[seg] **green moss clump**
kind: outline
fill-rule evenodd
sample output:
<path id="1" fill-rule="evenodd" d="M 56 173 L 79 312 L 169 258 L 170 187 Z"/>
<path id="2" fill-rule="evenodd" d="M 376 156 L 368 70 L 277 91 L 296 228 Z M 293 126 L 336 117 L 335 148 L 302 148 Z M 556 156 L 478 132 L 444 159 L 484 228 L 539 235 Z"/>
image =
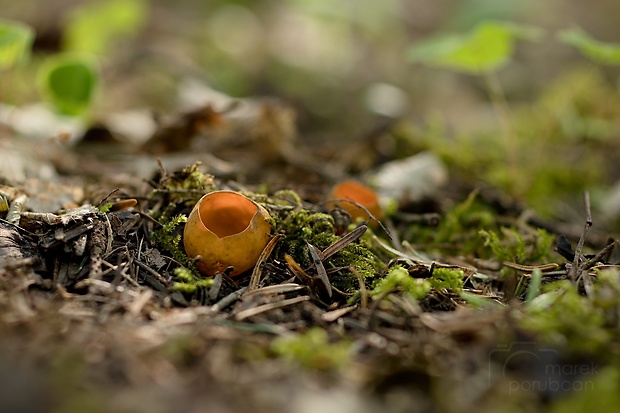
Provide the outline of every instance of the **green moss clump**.
<path id="1" fill-rule="evenodd" d="M 190 264 L 191 260 L 187 256 L 181 249 L 180 245 L 182 234 L 179 228 L 180 225 L 187 222 L 187 216 L 181 214 L 174 217 L 167 222 L 163 223 L 161 228 L 153 231 L 153 241 L 170 253 L 174 260 L 183 265 Z"/>
<path id="2" fill-rule="evenodd" d="M 541 340 L 555 348 L 568 350 L 576 354 L 584 353 L 602 355 L 608 352 L 610 340 L 615 327 L 608 325 L 605 308 L 601 307 L 596 297 L 607 288 L 604 283 L 595 285 L 595 293 L 593 299 L 580 295 L 574 285 L 568 279 L 555 283 L 548 284 L 542 287 L 544 293 L 530 302 L 519 324 L 523 328 L 535 333 Z M 617 307 L 619 300 L 616 294 L 614 301 Z M 613 333 L 617 339 L 618 333 Z"/>
<path id="3" fill-rule="evenodd" d="M 459 294 L 463 288 L 463 282 L 464 274 L 462 270 L 449 268 L 435 268 L 433 271 L 432 276 L 429 280 L 430 284 L 434 290 L 440 290 L 445 289 Z"/>
<path id="4" fill-rule="evenodd" d="M 278 191 L 273 195 L 272 200 L 275 205 L 285 206 L 290 205 L 301 205 L 302 201 L 300 197 L 295 191 L 288 189 L 283 189 Z"/>
<path id="5" fill-rule="evenodd" d="M 458 269 L 444 268 L 435 268 L 430 278 L 423 279 L 419 278 L 415 278 L 410 275 L 406 268 L 400 265 L 394 265 L 381 280 L 376 280 L 372 294 L 375 298 L 391 290 L 397 290 L 409 295 L 416 300 L 424 299 L 432 290 L 448 290 L 457 293 L 462 292 L 464 274 L 462 270 Z"/>
<path id="6" fill-rule="evenodd" d="M 214 178 L 212 175 L 204 173 L 198 170 L 200 163 L 195 163 L 195 164 L 188 166 L 177 172 L 169 176 L 164 183 L 166 189 L 173 191 L 189 191 L 208 192 L 215 189 Z"/>
<path id="7" fill-rule="evenodd" d="M 172 287 L 173 291 L 179 291 L 190 294 L 194 293 L 200 288 L 208 288 L 214 283 L 212 279 L 203 277 L 198 270 L 193 260 L 189 258 L 181 248 L 180 244 L 182 236 L 181 225 L 187 222 L 187 217 L 184 215 L 177 215 L 159 229 L 153 232 L 153 239 L 159 246 L 169 252 L 172 257 L 180 266 L 174 269 L 173 273 L 178 281 L 175 281 Z"/>
<path id="8" fill-rule="evenodd" d="M 278 338 L 272 342 L 271 349 L 275 354 L 309 369 L 324 371 L 334 370 L 346 364 L 349 360 L 351 345 L 350 341 L 345 341 L 331 342 L 326 331 L 321 328 L 316 327 L 310 329 L 304 333 Z"/>
<path id="9" fill-rule="evenodd" d="M 477 201 L 477 197 L 478 193 L 474 191 L 468 195 L 465 201 L 457 205 L 446 214 L 435 233 L 434 242 L 440 243 L 445 242 L 453 242 L 456 238 L 465 234 L 473 228 L 483 228 L 494 224 L 494 214 L 487 206 Z"/>
<path id="10" fill-rule="evenodd" d="M 181 213 L 185 213 L 195 205 L 201 197 L 210 192 L 217 190 L 213 176 L 202 172 L 198 170 L 200 163 L 196 163 L 167 176 L 159 182 L 159 188 L 152 192 L 152 196 L 160 198 L 158 203 L 166 206 L 163 209 L 151 212 L 151 215 L 162 224 L 166 224 L 173 218 Z"/>
<path id="11" fill-rule="evenodd" d="M 96 208 L 102 213 L 106 213 L 110 211 L 110 209 L 113 205 L 113 203 L 112 202 L 108 202 Z"/>
<path id="12" fill-rule="evenodd" d="M 333 219 L 329 214 L 308 210 L 299 207 L 283 214 L 283 218 L 275 213 L 275 224 L 276 232 L 283 233 L 286 237 L 276 248 L 275 255 L 281 258 L 286 254 L 290 255 L 304 268 L 310 268 L 314 265 L 309 255 L 307 242 L 322 250 L 340 239 L 335 233 Z M 384 265 L 363 243 L 355 242 L 348 245 L 324 263 L 327 269 L 353 266 L 359 273 L 368 285 L 380 271 Z M 330 275 L 330 281 L 335 288 L 348 294 L 352 294 L 359 289 L 359 283 L 356 277 L 345 269 Z"/>
<path id="13" fill-rule="evenodd" d="M 277 252 L 280 256 L 286 253 L 292 256 L 302 267 L 306 267 L 311 266 L 312 262 L 307 252 L 307 245 L 306 241 L 321 250 L 325 248 L 338 239 L 334 232 L 334 227 L 333 218 L 329 215 L 300 208 L 284 213 L 284 219 L 274 214 L 276 232 L 284 234 L 286 238 L 277 248 Z"/>
<path id="14" fill-rule="evenodd" d="M 554 237 L 542 229 L 538 229 L 527 237 L 519 233 L 516 229 L 504 227 L 501 227 L 500 232 L 489 230 L 480 230 L 479 234 L 484 240 L 484 246 L 488 248 L 487 254 L 482 255 L 494 259 L 500 262 L 506 261 L 513 262 L 520 264 L 545 263 L 550 262 L 552 258 L 552 251 L 551 247 L 554 242 Z M 510 270 L 504 267 L 503 274 Z"/>
<path id="15" fill-rule="evenodd" d="M 426 279 L 420 279 L 411 277 L 408 271 L 403 267 L 399 265 L 394 265 L 384 277 L 376 282 L 372 294 L 375 297 L 394 289 L 398 289 L 404 293 L 409 294 L 413 299 L 418 300 L 427 296 L 433 288 L 430 280 Z"/>
<path id="16" fill-rule="evenodd" d="M 599 369 L 593 369 L 591 377 L 586 376 L 573 383 L 572 387 L 573 392 L 555 400 L 548 410 L 552 413 L 580 413 L 586 411 L 609 411 L 611 406 L 620 406 L 620 369 L 616 366 L 609 366 Z"/>
<path id="17" fill-rule="evenodd" d="M 433 228 L 417 225 L 412 225 L 405 233 L 403 238 L 412 240 L 417 244 L 425 244 L 436 245 L 438 249 L 449 248 L 456 245 L 460 253 L 464 255 L 471 254 L 478 256 L 482 253 L 480 239 L 476 236 L 479 230 L 495 226 L 494 212 L 485 204 L 478 199 L 477 192 L 474 191 L 462 202 L 447 211 L 437 227 Z"/>
<path id="18" fill-rule="evenodd" d="M 199 289 L 206 289 L 211 287 L 214 282 L 213 278 L 197 278 L 195 272 L 185 267 L 178 267 L 173 272 L 176 277 L 179 281 L 175 282 L 172 287 L 173 291 L 179 291 L 184 293 L 193 294 Z"/>

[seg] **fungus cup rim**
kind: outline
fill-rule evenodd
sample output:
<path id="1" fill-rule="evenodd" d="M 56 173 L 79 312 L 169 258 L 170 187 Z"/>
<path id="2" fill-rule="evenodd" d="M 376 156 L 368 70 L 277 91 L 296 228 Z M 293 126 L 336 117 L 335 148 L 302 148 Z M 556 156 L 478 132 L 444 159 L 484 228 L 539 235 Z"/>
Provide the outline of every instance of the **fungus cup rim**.
<path id="1" fill-rule="evenodd" d="M 199 220 L 206 230 L 212 233 L 221 239 L 242 233 L 251 227 L 253 219 L 260 213 L 260 206 L 246 196 L 233 191 L 222 190 L 209 193 L 203 196 L 197 203 Z M 235 200 L 221 198 L 222 196 L 236 198 Z"/>

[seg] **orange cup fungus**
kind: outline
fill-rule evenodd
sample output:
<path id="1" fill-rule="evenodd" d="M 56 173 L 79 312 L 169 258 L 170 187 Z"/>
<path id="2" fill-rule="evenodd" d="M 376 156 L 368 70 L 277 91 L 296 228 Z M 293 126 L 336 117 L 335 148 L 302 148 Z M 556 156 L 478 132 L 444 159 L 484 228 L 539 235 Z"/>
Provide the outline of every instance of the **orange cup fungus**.
<path id="1" fill-rule="evenodd" d="M 368 221 L 370 217 L 363 207 L 377 219 L 381 219 L 382 211 L 377 193 L 370 188 L 360 183 L 353 181 L 343 181 L 333 187 L 329 195 L 329 200 L 328 207 L 333 208 L 337 207 L 346 211 L 351 217 L 353 221 L 360 219 Z"/>
<path id="2" fill-rule="evenodd" d="M 197 263 L 198 269 L 205 275 L 212 276 L 229 268 L 233 268 L 229 275 L 233 276 L 238 275 L 254 267 L 261 253 L 270 239 L 271 226 L 268 221 L 269 215 L 265 209 L 250 199 L 238 193 L 231 191 L 216 191 L 205 195 L 198 202 L 189 215 L 184 232 L 184 244 L 187 255 L 192 258 L 200 257 Z"/>

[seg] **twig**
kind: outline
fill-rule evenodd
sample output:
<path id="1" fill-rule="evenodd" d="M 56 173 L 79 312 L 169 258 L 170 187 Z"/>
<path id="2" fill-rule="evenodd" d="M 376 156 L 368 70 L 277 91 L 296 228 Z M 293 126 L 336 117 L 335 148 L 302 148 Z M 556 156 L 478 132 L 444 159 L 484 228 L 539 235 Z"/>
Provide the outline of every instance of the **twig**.
<path id="1" fill-rule="evenodd" d="M 376 327 L 377 320 L 376 322 L 377 315 L 376 314 L 378 310 L 379 305 L 386 297 L 395 292 L 398 291 L 398 288 L 393 288 L 386 291 L 384 291 L 375 298 L 374 297 L 373 302 L 370 308 L 370 313 L 369 318 L 367 324 L 367 328 L 370 330 L 374 330 Z"/>
<path id="2" fill-rule="evenodd" d="M 553 271 L 558 269 L 559 265 L 555 263 L 540 265 L 532 266 L 534 265 L 524 265 L 512 262 L 504 261 L 502 265 L 519 271 L 526 272 L 530 273 L 536 270 L 543 272 Z"/>
<path id="3" fill-rule="evenodd" d="M 590 201 L 589 192 L 584 190 L 584 199 L 586 214 L 586 222 L 582 233 L 578 243 L 575 250 L 575 255 L 574 260 L 569 272 L 569 278 L 576 283 L 578 271 L 581 270 L 580 265 L 580 260 L 582 256 L 582 251 L 588 231 L 592 224 Z"/>
<path id="4" fill-rule="evenodd" d="M 116 188 L 113 190 L 100 201 L 96 206 L 98 208 L 99 208 L 104 205 L 109 198 L 114 194 L 120 190 L 120 188 Z"/>
<path id="5" fill-rule="evenodd" d="M 210 288 L 209 288 L 207 296 L 208 296 L 209 300 L 213 301 L 216 299 L 220 292 L 223 280 L 223 274 L 221 273 L 217 273 L 214 277 L 213 279 L 214 281 Z"/>
<path id="6" fill-rule="evenodd" d="M 355 275 L 357 279 L 359 284 L 359 288 L 361 304 L 361 308 L 365 310 L 368 308 L 368 293 L 363 278 L 359 272 L 358 272 L 354 266 L 351 266 L 348 268 L 351 273 Z"/>
<path id="7" fill-rule="evenodd" d="M 306 241 L 310 254 L 310 256 L 316 269 L 317 274 L 319 279 L 322 283 L 327 293 L 328 297 L 332 298 L 332 287 L 326 271 L 322 261 L 320 257 L 320 251 L 313 245 Z"/>
<path id="8" fill-rule="evenodd" d="M 164 286 L 168 286 L 169 284 L 167 280 L 161 275 L 160 274 L 145 263 L 135 258 L 133 262 L 141 268 L 145 270 L 154 277 Z"/>
<path id="9" fill-rule="evenodd" d="M 210 307 L 209 312 L 213 313 L 217 313 L 219 312 L 233 303 L 238 300 L 246 289 L 246 287 L 242 287 L 242 288 L 229 294 L 212 306 Z"/>
<path id="10" fill-rule="evenodd" d="M 301 281 L 305 283 L 313 289 L 313 280 L 311 276 L 305 272 L 303 268 L 288 254 L 284 254 L 284 258 L 287 264 L 289 271 L 297 278 Z"/>
<path id="11" fill-rule="evenodd" d="M 510 116 L 510 109 L 502 86 L 495 72 L 485 71 L 482 76 L 487 88 L 490 97 L 491 103 L 499 122 L 504 142 L 504 151 L 510 172 L 514 172 L 518 166 L 518 154 L 515 140 L 514 139 Z"/>
<path id="12" fill-rule="evenodd" d="M 588 270 L 597 265 L 597 264 L 617 243 L 617 241 L 613 241 L 606 246 L 586 263 L 583 269 Z"/>
<path id="13" fill-rule="evenodd" d="M 163 186 L 163 181 L 164 183 L 167 178 L 167 173 L 162 161 L 161 158 L 157 157 L 156 161 L 157 161 L 158 166 L 161 176 L 159 181 L 159 185 L 162 186 Z"/>
<path id="14" fill-rule="evenodd" d="M 392 236 L 389 230 L 384 226 L 382 222 L 378 219 L 365 207 L 357 202 L 350 199 L 338 198 L 334 199 L 330 199 L 329 202 L 343 202 L 352 204 L 357 207 L 361 209 L 368 215 L 371 220 L 376 222 L 390 239 L 392 239 Z M 363 224 L 367 226 L 367 222 Z"/>
<path id="15" fill-rule="evenodd" d="M 323 250 L 322 253 L 321 260 L 324 261 L 328 259 L 344 248 L 351 243 L 355 241 L 361 237 L 367 230 L 367 226 L 364 224 L 357 227 Z"/>
<path id="16" fill-rule="evenodd" d="M 301 296 L 288 299 L 286 299 L 279 302 L 265 304 L 256 307 L 241 311 L 234 316 L 236 321 L 241 321 L 247 318 L 273 310 L 285 307 L 310 300 L 310 296 Z"/>
<path id="17" fill-rule="evenodd" d="M 263 295 L 269 295 L 287 293 L 296 291 L 304 289 L 305 287 L 295 283 L 285 283 L 283 284 L 279 284 L 268 286 L 252 291 L 246 291 L 244 294 L 244 299 L 254 296 Z"/>
<path id="18" fill-rule="evenodd" d="M 255 266 L 252 272 L 249 285 L 247 289 L 247 292 L 254 290 L 258 287 L 262 273 L 263 265 L 262 265 L 269 257 L 271 253 L 277 244 L 283 236 L 282 234 L 278 234 L 273 237 L 265 247 L 261 253 Z"/>
<path id="19" fill-rule="evenodd" d="M 322 320 L 329 323 L 337 320 L 343 316 L 354 310 L 358 308 L 355 304 L 354 306 L 344 307 L 331 311 L 322 314 L 321 317 Z"/>

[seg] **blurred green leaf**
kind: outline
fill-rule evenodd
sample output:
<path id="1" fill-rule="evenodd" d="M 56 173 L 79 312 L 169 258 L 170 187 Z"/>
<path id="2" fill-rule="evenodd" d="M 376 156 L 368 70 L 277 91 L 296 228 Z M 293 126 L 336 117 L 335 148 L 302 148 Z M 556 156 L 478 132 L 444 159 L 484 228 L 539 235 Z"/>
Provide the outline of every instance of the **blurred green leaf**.
<path id="1" fill-rule="evenodd" d="M 583 55 L 598 63 L 614 65 L 620 65 L 620 43 L 610 43 L 598 41 L 579 28 L 574 28 L 560 31 L 557 36 L 560 41 L 564 43 L 572 46 L 579 50 Z"/>
<path id="2" fill-rule="evenodd" d="M 144 24 L 148 10 L 148 4 L 143 0 L 109 0 L 88 3 L 76 9 L 71 15 L 67 24 L 64 41 L 67 50 L 97 54 L 103 54 L 109 49 L 112 42 L 118 39 L 132 36 L 138 32 Z"/>
<path id="3" fill-rule="evenodd" d="M 4 20 L 0 20 L 0 70 L 4 69 L 8 69 L 27 59 L 30 53 L 30 49 L 34 38 L 34 31 L 29 27 L 21 23 Z"/>
<path id="4" fill-rule="evenodd" d="M 75 116 L 84 114 L 89 108 L 96 91 L 99 79 L 97 65 L 92 57 L 72 54 L 60 54 L 50 59 L 41 67 L 39 75 L 39 83 L 43 94 L 58 111 L 63 114 Z"/>
<path id="5" fill-rule="evenodd" d="M 471 74 L 478 74 L 495 71 L 504 66 L 512 57 L 515 40 L 536 40 L 542 35 L 542 31 L 537 28 L 507 22 L 493 21 L 486 21 L 476 25 L 472 31 L 466 34 L 442 36 L 423 41 L 413 46 L 408 52 L 409 61 L 424 63 L 430 65 L 454 70 Z"/>

